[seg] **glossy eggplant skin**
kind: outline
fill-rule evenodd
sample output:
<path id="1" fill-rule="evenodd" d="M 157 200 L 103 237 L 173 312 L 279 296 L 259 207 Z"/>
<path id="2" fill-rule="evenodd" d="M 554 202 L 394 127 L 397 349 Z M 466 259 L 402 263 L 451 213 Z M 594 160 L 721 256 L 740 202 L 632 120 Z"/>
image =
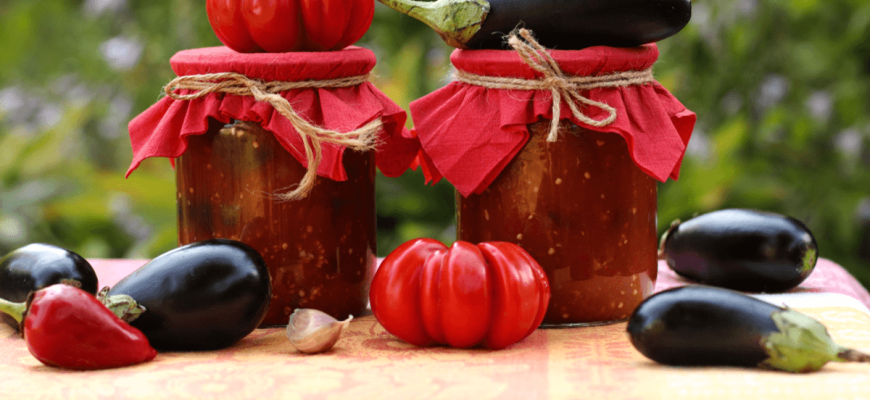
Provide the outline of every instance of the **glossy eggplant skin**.
<path id="1" fill-rule="evenodd" d="M 147 310 L 130 324 L 141 330 L 156 350 L 187 351 L 215 350 L 230 346 L 256 329 L 265 316 L 271 297 L 271 280 L 265 262 L 258 252 L 243 243 L 225 239 L 212 239 L 180 247 L 159 256 L 121 280 L 109 291 L 109 295 L 129 295 Z"/>
<path id="2" fill-rule="evenodd" d="M 705 284 L 749 292 L 781 292 L 796 287 L 808 277 L 814 268 L 818 257 L 818 249 L 816 241 L 809 229 L 799 220 L 778 214 L 754 210 L 736 209 L 726 209 L 705 214 L 671 227 L 662 243 L 662 253 L 668 265 L 678 274 Z"/>
<path id="3" fill-rule="evenodd" d="M 691 0 L 565 0 L 543 1 L 521 0 L 489 0 L 490 11 L 480 29 L 464 45 L 470 49 L 508 49 L 503 36 L 509 33 L 519 25 L 534 32 L 539 43 L 548 48 L 562 50 L 572 50 L 601 45 L 615 47 L 632 47 L 661 40 L 676 34 L 687 25 L 691 17 Z"/>
<path id="4" fill-rule="evenodd" d="M 93 267 L 81 256 L 73 252 L 60 247 L 48 244 L 34 243 L 15 250 L 0 258 L 0 298 L 13 302 L 24 302 L 30 293 L 61 282 L 65 280 L 73 280 L 80 283 L 80 289 L 95 295 L 98 289 L 98 279 Z M 18 329 L 19 324 L 9 316 L 2 314 L 3 321 L 12 327 Z"/>
<path id="5" fill-rule="evenodd" d="M 639 305 L 629 319 L 627 329 L 632 345 L 645 356 L 657 362 L 668 365 L 687 365 L 756 366 L 769 357 L 762 346 L 762 338 L 779 331 L 771 315 L 784 309 L 731 290 L 702 286 L 686 286 L 670 289 L 653 295 Z"/>

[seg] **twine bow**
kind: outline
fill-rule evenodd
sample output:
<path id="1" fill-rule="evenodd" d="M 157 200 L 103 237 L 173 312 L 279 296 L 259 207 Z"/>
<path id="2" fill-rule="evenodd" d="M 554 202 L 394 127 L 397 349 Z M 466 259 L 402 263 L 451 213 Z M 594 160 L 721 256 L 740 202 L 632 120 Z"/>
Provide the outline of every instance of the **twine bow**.
<path id="1" fill-rule="evenodd" d="M 574 117 L 586 124 L 596 127 L 608 126 L 617 119 L 617 110 L 608 104 L 592 100 L 580 94 L 580 90 L 585 90 L 608 87 L 622 87 L 649 83 L 654 81 L 651 67 L 641 71 L 627 71 L 598 76 L 566 76 L 557 63 L 544 46 L 537 42 L 530 31 L 526 29 L 517 29 L 508 36 L 508 43 L 529 67 L 543 75 L 543 78 L 530 80 L 518 78 L 492 77 L 474 74 L 459 70 L 455 74 L 456 79 L 461 82 L 493 89 L 526 90 L 549 90 L 552 95 L 552 119 L 547 141 L 552 143 L 557 140 L 562 101 L 564 97 Z M 599 108 L 607 112 L 609 116 L 597 121 L 583 113 L 578 106 L 578 103 Z"/>
<path id="2" fill-rule="evenodd" d="M 357 129 L 343 133 L 322 128 L 311 123 L 296 113 L 289 102 L 279 94 L 288 90 L 310 88 L 332 88 L 356 86 L 368 81 L 368 75 L 363 75 L 337 79 L 313 81 L 285 82 L 278 81 L 266 82 L 251 79 L 241 74 L 228 72 L 222 73 L 182 76 L 176 78 L 164 87 L 164 92 L 170 97 L 176 100 L 191 100 L 203 97 L 211 93 L 223 93 L 242 96 L 253 96 L 256 101 L 269 103 L 278 113 L 287 118 L 301 137 L 308 163 L 308 170 L 296 188 L 289 193 L 276 195 L 283 200 L 296 200 L 306 197 L 313 188 L 316 180 L 318 167 L 322 160 L 322 144 L 329 143 L 345 147 L 358 151 L 367 151 L 375 148 L 378 134 L 384 126 L 379 118 Z M 186 94 L 176 93 L 176 90 L 191 90 Z"/>

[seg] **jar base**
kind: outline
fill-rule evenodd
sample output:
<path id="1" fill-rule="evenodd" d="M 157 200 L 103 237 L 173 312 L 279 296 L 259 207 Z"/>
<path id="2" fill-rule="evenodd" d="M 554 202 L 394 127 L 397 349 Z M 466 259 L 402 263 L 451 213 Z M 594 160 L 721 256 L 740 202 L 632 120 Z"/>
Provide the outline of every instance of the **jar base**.
<path id="1" fill-rule="evenodd" d="M 576 322 L 556 323 L 542 323 L 539 327 L 539 329 L 566 329 L 570 328 L 591 327 L 601 326 L 614 324 L 628 321 L 628 317 L 627 318 L 621 319 L 606 321 Z"/>

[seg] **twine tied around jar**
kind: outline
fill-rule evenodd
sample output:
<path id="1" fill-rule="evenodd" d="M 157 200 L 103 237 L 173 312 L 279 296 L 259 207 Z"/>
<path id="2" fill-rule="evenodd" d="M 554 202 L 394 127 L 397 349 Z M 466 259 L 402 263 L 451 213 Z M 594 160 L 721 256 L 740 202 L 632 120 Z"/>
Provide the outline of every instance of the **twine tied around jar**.
<path id="1" fill-rule="evenodd" d="M 455 74 L 456 81 L 492 89 L 525 90 L 549 90 L 552 94 L 552 119 L 547 140 L 554 143 L 558 137 L 559 117 L 561 113 L 561 105 L 563 96 L 574 117 L 590 126 L 599 127 L 608 126 L 617 119 L 617 110 L 608 104 L 592 100 L 580 94 L 580 90 L 602 88 L 623 87 L 650 83 L 654 81 L 652 68 L 639 71 L 626 71 L 598 76 L 566 76 L 557 63 L 544 46 L 540 45 L 529 30 L 522 28 L 513 31 L 507 38 L 508 43 L 529 67 L 543 75 L 540 79 L 530 79 L 484 76 L 457 70 Z M 597 107 L 608 112 L 609 116 L 601 120 L 596 120 L 583 113 L 579 108 L 577 103 Z"/>
<path id="2" fill-rule="evenodd" d="M 313 188 L 316 180 L 318 167 L 322 160 L 322 144 L 329 143 L 360 151 L 374 150 L 377 143 L 377 134 L 382 130 L 383 125 L 380 119 L 376 119 L 357 129 L 344 133 L 322 128 L 311 123 L 296 113 L 289 101 L 279 94 L 288 90 L 314 88 L 336 88 L 356 86 L 368 81 L 368 74 L 337 79 L 288 82 L 277 81 L 265 82 L 249 78 L 242 74 L 231 72 L 182 76 L 174 79 L 163 88 L 166 95 L 174 99 L 187 101 L 203 97 L 211 93 L 222 93 L 241 96 L 252 96 L 257 101 L 269 103 L 278 113 L 287 118 L 301 137 L 308 163 L 308 169 L 296 188 L 288 193 L 275 195 L 280 199 L 289 201 L 305 198 Z M 186 94 L 176 93 L 176 90 L 191 90 Z"/>

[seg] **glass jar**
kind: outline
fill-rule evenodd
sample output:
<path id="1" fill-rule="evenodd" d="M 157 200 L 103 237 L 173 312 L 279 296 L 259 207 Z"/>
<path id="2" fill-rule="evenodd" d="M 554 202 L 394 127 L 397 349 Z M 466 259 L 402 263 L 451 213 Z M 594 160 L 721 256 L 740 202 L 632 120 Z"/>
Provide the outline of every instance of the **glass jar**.
<path id="1" fill-rule="evenodd" d="M 290 192 L 300 181 L 307 171 L 271 134 L 256 123 L 240 121 L 225 125 L 210 118 L 208 133 L 189 137 L 187 150 L 176 161 L 178 228 L 180 245 L 213 238 L 227 238 L 244 242 L 260 252 L 269 267 L 273 287 L 270 307 L 262 326 L 287 324 L 290 314 L 297 308 L 315 308 L 342 320 L 352 314 L 359 317 L 367 307 L 369 287 L 376 259 L 375 190 L 375 152 L 344 151 L 343 162 L 349 179 L 340 182 L 318 176 L 315 187 L 306 198 L 294 201 L 281 200 L 280 194 Z"/>
<path id="2" fill-rule="evenodd" d="M 657 182 L 639 169 L 628 153 L 626 142 L 620 135 L 593 131 L 563 121 L 559 129 L 559 138 L 554 144 L 546 141 L 550 121 L 545 120 L 528 125 L 530 137 L 528 142 L 485 191 L 465 197 L 457 194 L 457 219 L 458 239 L 475 243 L 487 241 L 505 241 L 518 244 L 530 253 L 546 271 L 551 287 L 551 300 L 542 326 L 594 325 L 625 320 L 639 303 L 652 293 L 657 272 Z"/>

